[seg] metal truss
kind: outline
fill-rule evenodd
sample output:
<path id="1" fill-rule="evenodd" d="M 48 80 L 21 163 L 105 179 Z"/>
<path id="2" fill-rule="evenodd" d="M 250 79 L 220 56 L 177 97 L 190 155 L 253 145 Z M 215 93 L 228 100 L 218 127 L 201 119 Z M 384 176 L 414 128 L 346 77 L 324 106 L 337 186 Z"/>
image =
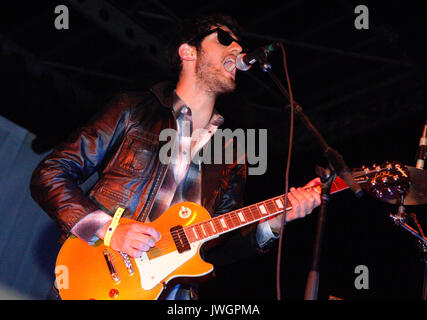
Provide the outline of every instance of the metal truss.
<path id="1" fill-rule="evenodd" d="M 145 55 L 146 60 L 160 68 L 160 69 L 165 72 L 164 61 L 165 44 L 151 33 L 147 31 L 134 21 L 127 15 L 106 1 L 100 0 L 81 1 L 73 0 L 65 0 L 65 2 L 70 4 L 74 9 L 78 11 L 88 19 L 95 23 L 114 37 L 131 48 L 141 48 Z"/>

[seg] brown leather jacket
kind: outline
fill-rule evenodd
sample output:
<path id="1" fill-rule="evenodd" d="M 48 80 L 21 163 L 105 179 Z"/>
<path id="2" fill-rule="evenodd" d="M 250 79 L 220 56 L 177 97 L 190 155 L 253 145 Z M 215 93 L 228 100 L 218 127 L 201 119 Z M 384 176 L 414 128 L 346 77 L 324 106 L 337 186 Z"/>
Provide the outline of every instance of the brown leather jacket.
<path id="1" fill-rule="evenodd" d="M 162 144 L 159 140 L 160 130 L 167 128 L 176 128 L 176 121 L 171 110 L 173 89 L 170 85 L 163 83 L 155 86 L 148 92 L 139 93 L 131 92 L 120 94 L 109 103 L 105 111 L 97 116 L 85 126 L 79 129 L 65 142 L 56 148 L 40 162 L 33 174 L 30 187 L 33 198 L 58 224 L 65 238 L 76 223 L 88 214 L 96 210 L 101 209 L 112 215 L 118 206 L 127 207 L 135 219 L 143 221 L 155 198 L 167 169 L 167 165 L 160 163 L 158 152 Z M 202 164 L 202 205 L 214 216 L 241 207 L 243 203 L 244 184 L 246 179 L 246 164 Z M 218 256 L 229 256 L 227 261 L 233 261 L 241 255 L 247 256 L 250 251 L 263 252 L 256 243 L 254 228 L 252 226 L 244 232 L 234 232 L 228 238 L 233 245 L 218 250 Z M 87 196 L 78 186 L 96 171 L 99 173 L 99 179 Z"/>

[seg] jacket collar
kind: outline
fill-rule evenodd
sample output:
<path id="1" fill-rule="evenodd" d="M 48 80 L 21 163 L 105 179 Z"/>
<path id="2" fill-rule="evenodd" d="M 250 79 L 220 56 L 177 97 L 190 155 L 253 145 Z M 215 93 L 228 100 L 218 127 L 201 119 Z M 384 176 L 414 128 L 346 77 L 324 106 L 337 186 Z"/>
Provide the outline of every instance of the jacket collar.
<path id="1" fill-rule="evenodd" d="M 174 101 L 177 97 L 175 91 L 175 84 L 169 81 L 165 81 L 156 84 L 151 87 L 150 90 L 156 97 L 159 101 L 162 106 L 170 109 L 174 106 Z M 219 113 L 215 107 L 211 116 L 210 123 L 218 127 L 222 125 L 224 121 L 224 119 Z"/>
<path id="2" fill-rule="evenodd" d="M 156 84 L 151 87 L 150 90 L 156 97 L 159 101 L 161 105 L 167 108 L 172 108 L 173 104 L 174 91 L 175 87 L 173 83 L 168 81 L 164 81 Z"/>

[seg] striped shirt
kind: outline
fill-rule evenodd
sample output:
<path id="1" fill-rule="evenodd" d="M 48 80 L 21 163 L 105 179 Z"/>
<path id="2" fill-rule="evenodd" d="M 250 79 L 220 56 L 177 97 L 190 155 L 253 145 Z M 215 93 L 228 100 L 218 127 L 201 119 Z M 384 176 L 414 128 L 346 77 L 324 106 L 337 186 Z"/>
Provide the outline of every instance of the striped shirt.
<path id="1" fill-rule="evenodd" d="M 174 151 L 169 161 L 169 167 L 162 185 L 158 193 L 149 215 L 151 221 L 157 218 L 172 205 L 184 201 L 190 201 L 201 205 L 201 164 L 200 157 L 196 157 L 202 148 L 207 144 L 218 128 L 224 122 L 223 118 L 215 109 L 206 127 L 202 130 L 193 133 L 192 118 L 192 111 L 175 93 L 174 98 L 173 109 L 177 122 L 177 131 L 174 146 Z"/>

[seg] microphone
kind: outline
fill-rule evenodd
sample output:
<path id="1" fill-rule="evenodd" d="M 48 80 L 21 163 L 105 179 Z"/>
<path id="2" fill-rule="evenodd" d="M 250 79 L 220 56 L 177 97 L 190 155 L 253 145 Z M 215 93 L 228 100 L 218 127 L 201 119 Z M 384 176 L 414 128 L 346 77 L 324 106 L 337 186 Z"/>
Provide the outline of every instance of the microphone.
<path id="1" fill-rule="evenodd" d="M 280 45 L 279 43 L 273 43 L 256 49 L 246 54 L 244 52 L 243 54 L 239 54 L 236 59 L 236 68 L 241 71 L 245 71 L 249 70 L 252 66 L 254 64 L 260 60 L 264 59 L 265 58 L 272 52 L 276 50 Z"/>
<path id="2" fill-rule="evenodd" d="M 420 140 L 419 147 L 418 149 L 417 156 L 416 168 L 420 169 L 424 169 L 424 161 L 426 157 L 427 147 L 427 120 Z"/>

